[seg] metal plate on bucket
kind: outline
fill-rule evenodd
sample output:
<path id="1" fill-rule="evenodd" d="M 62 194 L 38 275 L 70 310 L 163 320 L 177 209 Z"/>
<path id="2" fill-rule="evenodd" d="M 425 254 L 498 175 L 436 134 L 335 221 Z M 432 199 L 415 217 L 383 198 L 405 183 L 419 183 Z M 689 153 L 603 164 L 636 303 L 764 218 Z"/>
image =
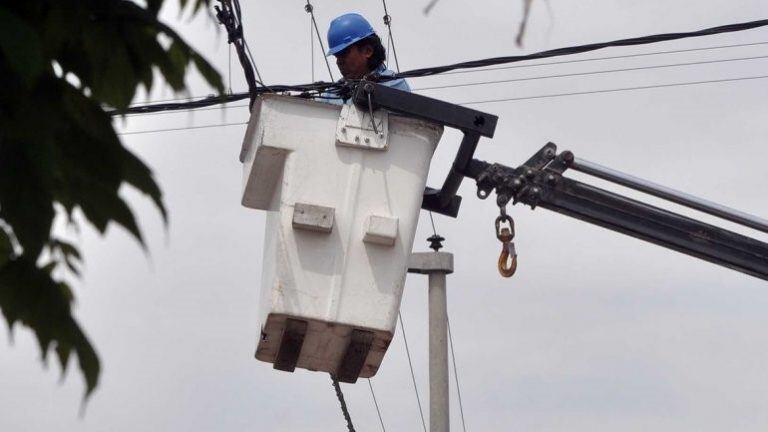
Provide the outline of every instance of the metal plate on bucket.
<path id="1" fill-rule="evenodd" d="M 369 110 L 357 108 L 354 104 L 348 104 L 343 106 L 337 126 L 336 133 L 337 145 L 365 148 L 375 150 L 386 150 L 388 145 L 388 111 L 380 109 L 373 112 L 373 122 Z"/>

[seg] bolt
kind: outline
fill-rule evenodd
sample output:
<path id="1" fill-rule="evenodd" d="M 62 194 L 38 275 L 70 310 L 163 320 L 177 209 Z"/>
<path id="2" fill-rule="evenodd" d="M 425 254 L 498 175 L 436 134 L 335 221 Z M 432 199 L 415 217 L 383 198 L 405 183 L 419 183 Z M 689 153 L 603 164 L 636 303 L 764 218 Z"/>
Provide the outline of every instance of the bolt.
<path id="1" fill-rule="evenodd" d="M 553 149 L 549 148 L 545 150 L 544 155 L 547 158 L 552 158 L 555 156 L 555 152 Z"/>
<path id="2" fill-rule="evenodd" d="M 370 139 L 369 137 L 365 137 L 364 141 L 366 142 L 364 143 L 370 143 Z"/>
<path id="3" fill-rule="evenodd" d="M 355 136 L 355 142 L 359 142 L 360 141 L 360 137 L 359 136 Z"/>
<path id="4" fill-rule="evenodd" d="M 525 172 L 525 176 L 530 179 L 530 178 L 534 177 L 534 171 L 532 169 L 528 168 Z"/>
<path id="5" fill-rule="evenodd" d="M 346 134 L 347 133 L 347 129 L 346 127 L 342 127 L 341 130 L 341 132 Z"/>
<path id="6" fill-rule="evenodd" d="M 557 177 L 551 174 L 549 174 L 546 179 L 549 184 L 551 185 L 555 185 L 557 182 Z"/>

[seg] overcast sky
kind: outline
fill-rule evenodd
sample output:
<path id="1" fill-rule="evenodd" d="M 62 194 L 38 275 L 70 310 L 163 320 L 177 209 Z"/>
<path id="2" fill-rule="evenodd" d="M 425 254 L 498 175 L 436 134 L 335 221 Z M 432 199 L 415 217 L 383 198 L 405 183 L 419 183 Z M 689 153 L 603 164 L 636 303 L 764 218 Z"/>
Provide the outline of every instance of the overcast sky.
<path id="1" fill-rule="evenodd" d="M 448 277 L 449 310 L 468 430 L 571 431 L 763 431 L 768 429 L 768 288 L 766 282 L 541 209 L 515 206 L 519 268 L 513 279 L 502 279 L 494 268 L 500 247 L 493 233 L 494 202 L 477 200 L 471 180 L 460 189 L 465 199 L 458 219 L 435 216 L 437 231 L 447 238 L 446 250 L 455 254 L 455 273 Z M 62 383 L 57 365 L 42 366 L 32 333 L 17 326 L 12 343 L 7 332 L 0 332 L 0 431 L 342 431 L 345 427 L 328 375 L 304 371 L 281 373 L 253 358 L 259 326 L 256 317 L 265 213 L 240 207 L 241 168 L 237 158 L 245 126 L 231 126 L 122 136 L 125 143 L 153 168 L 171 214 L 166 233 L 159 214 L 145 198 L 126 188 L 149 244 L 147 255 L 122 229 L 112 227 L 102 239 L 86 224 L 78 235 L 87 265 L 83 279 L 75 282 L 78 299 L 75 313 L 100 354 L 103 366 L 100 385 L 80 417 L 83 382 L 74 362 Z M 500 116 L 495 139 L 482 139 L 476 156 L 488 161 L 519 165 L 549 140 L 583 158 L 768 218 L 766 150 L 768 143 L 768 79 L 479 104 L 471 106 Z M 523 50 L 513 44 L 522 8 L 519 0 L 439 1 L 428 17 L 421 12 L 428 0 L 388 1 L 401 68 L 406 69 L 666 32 L 688 31 L 768 17 L 766 0 L 534 1 Z M 426 91 L 427 95 L 453 102 L 462 102 L 766 75 L 768 58 Z M 303 83 L 311 80 L 309 19 L 301 1 L 243 2 L 245 34 L 266 83 Z M 768 44 L 723 49 L 445 76 L 410 81 L 413 88 L 429 86 L 768 55 Z M 372 382 L 387 431 L 419 431 L 422 427 L 400 331 Z M 427 408 L 426 277 L 411 274 L 407 279 L 402 309 L 422 405 Z M 115 121 L 122 132 L 246 122 L 247 108 L 133 117 Z M 176 11 L 168 10 L 165 17 L 228 77 L 228 49 L 225 35 L 208 19 L 178 20 Z M 768 41 L 768 28 L 725 35 L 595 52 L 570 58 L 579 59 Z M 371 1 L 315 1 L 315 11 L 323 36 L 331 18 L 351 10 L 363 13 L 383 35 L 382 3 Z M 357 431 L 381 430 L 366 379 L 343 387 Z M 446 132 L 431 165 L 430 185 L 442 181 L 458 146 L 459 135 Z M 422 213 L 414 250 L 425 250 L 431 229 L 427 215 Z M 316 42 L 315 79 L 329 79 Z M 246 88 L 233 55 L 232 89 Z M 452 382 L 452 428 L 462 428 Z M 192 96 L 210 93 L 198 78 L 191 77 Z M 766 235 L 718 223 L 768 242 Z M 151 100 L 174 97 L 158 87 Z"/>

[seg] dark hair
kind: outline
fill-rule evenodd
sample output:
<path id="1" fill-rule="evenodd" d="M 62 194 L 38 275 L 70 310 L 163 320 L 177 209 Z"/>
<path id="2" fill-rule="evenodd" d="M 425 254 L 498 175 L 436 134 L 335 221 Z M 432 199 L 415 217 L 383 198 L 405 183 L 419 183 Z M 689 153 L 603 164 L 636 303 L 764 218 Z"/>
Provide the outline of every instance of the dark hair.
<path id="1" fill-rule="evenodd" d="M 386 59 L 386 51 L 378 35 L 373 34 L 355 43 L 357 45 L 361 48 L 369 45 L 373 50 L 373 55 L 368 59 L 367 66 L 370 72 L 375 71 Z"/>

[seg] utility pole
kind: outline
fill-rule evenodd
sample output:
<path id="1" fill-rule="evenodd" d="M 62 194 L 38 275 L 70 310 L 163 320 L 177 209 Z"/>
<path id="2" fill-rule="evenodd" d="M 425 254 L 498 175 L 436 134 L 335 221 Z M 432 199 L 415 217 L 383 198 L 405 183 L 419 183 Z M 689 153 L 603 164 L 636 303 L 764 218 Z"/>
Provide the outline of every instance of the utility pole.
<path id="1" fill-rule="evenodd" d="M 447 313 L 446 275 L 453 272 L 453 254 L 437 251 L 441 246 L 437 240 L 432 246 L 436 252 L 412 253 L 410 257 L 408 273 L 428 274 L 429 304 L 429 353 L 430 409 L 429 413 L 430 423 L 430 432 L 448 432 L 450 428 L 449 421 L 449 379 L 448 356 Z"/>

